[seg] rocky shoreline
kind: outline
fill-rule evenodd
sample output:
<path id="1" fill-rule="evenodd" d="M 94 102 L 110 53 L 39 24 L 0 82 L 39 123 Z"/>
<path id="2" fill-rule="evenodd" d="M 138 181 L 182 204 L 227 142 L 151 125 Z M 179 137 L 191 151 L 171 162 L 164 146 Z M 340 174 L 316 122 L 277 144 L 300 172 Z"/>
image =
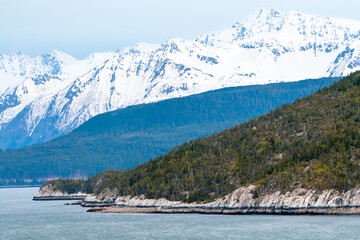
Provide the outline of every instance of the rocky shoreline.
<path id="1" fill-rule="evenodd" d="M 63 195 L 65 196 L 45 196 L 41 197 L 43 196 L 38 197 L 34 196 L 33 199 L 35 201 L 46 201 L 63 200 L 83 200 L 88 196 L 84 195 L 86 196 L 69 196 Z"/>
<path id="2" fill-rule="evenodd" d="M 49 185 L 43 185 L 39 190 L 33 197 L 33 200 L 36 201 L 44 201 L 63 200 L 85 200 L 88 196 L 88 194 L 79 192 L 75 194 L 71 194 L 65 193 L 55 190 L 54 191 L 54 187 Z"/>
<path id="3" fill-rule="evenodd" d="M 233 215 L 258 214 L 267 215 L 265 214 L 274 215 L 355 215 L 360 214 L 360 206 L 352 207 L 326 208 L 306 208 L 292 209 L 250 208 L 229 209 L 225 208 L 178 208 L 144 207 L 127 207 L 112 206 L 108 207 L 93 207 L 86 212 L 109 213 L 137 213 L 170 214 L 218 214 Z"/>
<path id="4" fill-rule="evenodd" d="M 87 194 L 83 193 L 68 194 L 57 191 L 50 185 L 44 185 L 34 197 L 33 200 L 80 200 L 71 204 L 90 208 L 87 212 L 108 213 L 162 213 L 166 214 L 177 213 L 185 214 L 189 213 L 206 214 L 270 214 L 293 215 L 347 215 L 360 214 L 360 188 L 355 188 L 343 193 L 333 190 L 326 190 L 320 193 L 314 190 L 309 190 L 300 188 L 283 194 L 278 191 L 266 194 L 256 197 L 254 195 L 256 187 L 252 185 L 239 188 L 224 197 L 208 203 L 185 203 L 178 201 L 170 201 L 166 199 L 146 199 L 144 195 L 135 197 L 127 196 L 118 196 L 117 191 L 113 191 L 106 189 L 98 195 Z"/>

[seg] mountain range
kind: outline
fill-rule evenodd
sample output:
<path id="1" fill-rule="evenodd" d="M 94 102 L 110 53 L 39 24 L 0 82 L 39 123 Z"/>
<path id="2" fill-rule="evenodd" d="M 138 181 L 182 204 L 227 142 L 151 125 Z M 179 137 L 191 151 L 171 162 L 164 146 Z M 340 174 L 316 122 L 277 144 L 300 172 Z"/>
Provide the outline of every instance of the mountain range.
<path id="1" fill-rule="evenodd" d="M 231 27 L 221 32 L 201 36 L 194 40 L 173 39 L 159 45 L 154 45 L 142 43 L 130 48 L 107 53 L 94 54 L 83 60 L 78 60 L 64 53 L 57 51 L 33 58 L 22 54 L 0 55 L 0 78 L 2 90 L 0 97 L 0 148 L 4 149 L 20 147 L 49 140 L 69 132 L 96 115 L 133 105 L 155 102 L 176 97 L 182 97 L 217 89 L 229 87 L 292 81 L 313 78 L 345 76 L 354 71 L 360 69 L 360 23 L 355 21 L 314 16 L 291 11 L 284 13 L 274 10 L 262 10 L 256 14 L 236 23 Z"/>

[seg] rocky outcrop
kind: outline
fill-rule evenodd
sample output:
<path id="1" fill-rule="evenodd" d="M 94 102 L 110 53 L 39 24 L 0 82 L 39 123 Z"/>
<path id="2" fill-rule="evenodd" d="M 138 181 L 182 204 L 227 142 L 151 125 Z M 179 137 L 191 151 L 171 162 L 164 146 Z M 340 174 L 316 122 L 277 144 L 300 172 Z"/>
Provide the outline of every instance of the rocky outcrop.
<path id="1" fill-rule="evenodd" d="M 65 193 L 58 190 L 55 190 L 54 186 L 50 184 L 49 184 L 41 187 L 38 192 L 34 195 L 33 200 L 39 200 L 43 201 L 48 200 L 83 200 L 89 195 L 81 192 L 80 192 L 72 194 Z"/>
<path id="2" fill-rule="evenodd" d="M 342 208 L 344 207 L 334 208 L 312 208 L 290 209 L 279 209 L 257 208 L 228 209 L 224 208 L 175 208 L 153 207 L 126 207 L 110 206 L 108 207 L 95 207 L 88 210 L 88 212 L 109 213 L 156 213 L 169 214 L 173 213 L 183 214 L 187 213 L 208 214 L 223 214 L 230 215 L 253 214 L 260 214 L 283 215 L 352 215 L 356 215 L 360 214 L 360 208 L 358 207 Z"/>
<path id="3" fill-rule="evenodd" d="M 41 199 L 35 199 L 40 197 L 44 198 L 55 197 L 65 199 L 62 197 L 83 197 L 81 206 L 88 207 L 94 207 L 88 211 L 106 213 L 110 212 L 119 213 L 193 213 L 220 214 L 360 214 L 360 188 L 355 188 L 343 193 L 333 190 L 326 190 L 322 192 L 300 188 L 294 190 L 283 194 L 279 191 L 262 195 L 256 198 L 254 195 L 256 188 L 253 184 L 249 186 L 239 188 L 224 197 L 208 203 L 184 203 L 180 201 L 170 201 L 164 198 L 156 199 L 146 199 L 144 195 L 135 197 L 127 196 L 118 196 L 118 191 L 113 191 L 106 189 L 98 196 L 80 193 L 70 195 L 51 190 L 52 186 L 42 187 L 36 195 L 33 200 L 43 200 Z"/>

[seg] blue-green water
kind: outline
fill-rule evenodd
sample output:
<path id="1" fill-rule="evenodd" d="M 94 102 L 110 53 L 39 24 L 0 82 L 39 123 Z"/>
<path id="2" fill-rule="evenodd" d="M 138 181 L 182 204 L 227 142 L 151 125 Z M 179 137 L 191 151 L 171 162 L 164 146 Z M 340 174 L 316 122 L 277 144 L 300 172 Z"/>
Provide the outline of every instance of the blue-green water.
<path id="1" fill-rule="evenodd" d="M 195 214 L 191 215 L 177 214 L 170 215 L 150 214 L 111 214 L 87 213 L 85 208 L 63 205 L 68 201 L 52 201 L 38 202 L 30 200 L 38 188 L 8 188 L 0 190 L 0 239 L 129 239 L 133 240 L 138 239 L 360 239 L 360 216 L 288 216 L 242 215 L 236 216 L 214 215 L 201 215 Z"/>

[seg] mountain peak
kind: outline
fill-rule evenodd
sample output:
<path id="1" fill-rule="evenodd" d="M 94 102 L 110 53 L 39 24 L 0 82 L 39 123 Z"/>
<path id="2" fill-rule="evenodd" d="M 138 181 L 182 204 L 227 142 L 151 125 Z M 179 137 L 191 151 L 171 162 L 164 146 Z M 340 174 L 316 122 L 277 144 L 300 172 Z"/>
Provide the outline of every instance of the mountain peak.
<path id="1" fill-rule="evenodd" d="M 248 17 L 244 18 L 234 24 L 237 25 L 243 25 L 248 23 L 263 22 L 261 23 L 272 21 L 275 19 L 280 18 L 285 15 L 284 13 L 279 10 L 275 9 L 267 9 L 263 8 L 255 12 Z"/>
<path id="2" fill-rule="evenodd" d="M 260 9 L 260 10 L 257 15 L 256 17 L 257 19 L 273 17 L 277 17 L 281 15 L 281 12 L 279 10 L 275 9 Z"/>
<path id="3" fill-rule="evenodd" d="M 282 12 L 276 9 L 262 9 L 247 18 L 237 22 L 230 28 L 218 33 L 199 37 L 197 41 L 205 45 L 216 46 L 222 46 L 230 44 L 253 46 L 254 42 L 259 43 L 264 41 L 273 43 L 268 43 L 269 46 L 280 43 L 289 43 L 289 46 L 282 45 L 282 47 L 293 47 L 302 48 L 307 48 L 306 45 L 320 42 L 324 43 L 337 42 L 343 43 L 357 40 L 360 34 L 360 23 L 355 21 L 325 17 L 301 13 L 296 11 Z"/>

